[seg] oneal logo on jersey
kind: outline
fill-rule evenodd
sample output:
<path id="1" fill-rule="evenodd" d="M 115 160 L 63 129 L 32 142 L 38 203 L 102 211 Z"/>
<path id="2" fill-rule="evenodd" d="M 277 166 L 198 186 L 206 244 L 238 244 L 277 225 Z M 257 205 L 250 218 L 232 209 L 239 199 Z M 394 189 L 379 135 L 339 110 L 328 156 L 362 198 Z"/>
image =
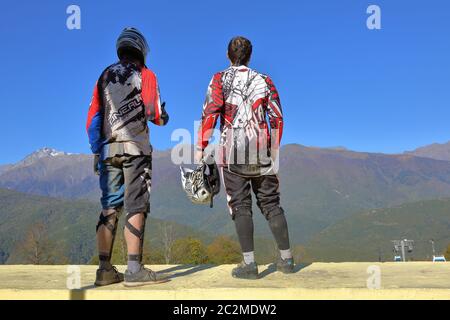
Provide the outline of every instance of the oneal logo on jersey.
<path id="1" fill-rule="evenodd" d="M 129 113 L 137 108 L 142 106 L 142 102 L 140 99 L 136 98 L 135 99 L 131 101 L 125 105 L 119 108 L 119 110 L 110 114 L 108 119 L 111 126 L 112 126 L 117 123 L 120 119 Z"/>

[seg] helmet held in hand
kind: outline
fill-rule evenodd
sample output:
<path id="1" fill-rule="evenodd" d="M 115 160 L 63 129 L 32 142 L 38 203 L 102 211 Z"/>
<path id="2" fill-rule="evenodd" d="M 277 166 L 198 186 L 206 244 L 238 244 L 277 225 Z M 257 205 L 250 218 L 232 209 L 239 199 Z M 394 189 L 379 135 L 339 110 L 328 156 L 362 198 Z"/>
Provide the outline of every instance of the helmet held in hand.
<path id="1" fill-rule="evenodd" d="M 180 167 L 181 173 L 181 178 L 182 186 L 188 197 L 194 204 L 210 204 L 211 209 L 213 206 L 213 199 L 220 191 L 220 177 L 217 165 L 215 162 L 208 164 L 203 160 L 201 164 L 194 170 L 186 168 Z"/>

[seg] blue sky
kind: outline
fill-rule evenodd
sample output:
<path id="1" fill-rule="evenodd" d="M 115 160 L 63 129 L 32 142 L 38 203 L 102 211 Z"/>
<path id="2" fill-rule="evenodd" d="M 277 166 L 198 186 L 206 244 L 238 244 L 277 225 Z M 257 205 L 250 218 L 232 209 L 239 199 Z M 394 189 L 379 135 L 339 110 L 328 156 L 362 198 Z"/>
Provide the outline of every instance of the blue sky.
<path id="1" fill-rule="evenodd" d="M 163 99 L 171 116 L 171 123 L 165 128 L 151 127 L 151 141 L 157 149 L 165 149 L 175 144 L 170 141 L 171 132 L 178 127 L 193 130 L 193 121 L 199 118 L 207 86 L 212 74 L 227 67 L 225 56 L 226 46 L 232 36 L 243 35 L 251 39 L 255 48 L 251 67 L 271 75 L 280 93 L 285 115 L 285 134 L 283 143 L 297 143 L 316 146 L 344 146 L 354 150 L 393 153 L 411 149 L 430 143 L 450 141 L 450 2 L 443 0 L 424 1 L 402 0 L 390 1 L 372 0 L 244 1 L 152 1 L 18 1 L 2 3 L 2 16 L 0 20 L 2 75 L 0 79 L 3 140 L 1 163 L 14 162 L 38 148 L 48 146 L 70 152 L 89 152 L 85 128 L 85 121 L 94 83 L 103 69 L 116 60 L 115 41 L 122 28 L 129 25 L 139 27 L 147 37 L 151 48 L 148 65 L 158 76 Z M 382 30 L 368 30 L 366 26 L 366 9 L 371 4 L 380 5 L 382 12 Z M 66 29 L 66 7 L 74 3 L 81 7 L 81 30 Z"/>

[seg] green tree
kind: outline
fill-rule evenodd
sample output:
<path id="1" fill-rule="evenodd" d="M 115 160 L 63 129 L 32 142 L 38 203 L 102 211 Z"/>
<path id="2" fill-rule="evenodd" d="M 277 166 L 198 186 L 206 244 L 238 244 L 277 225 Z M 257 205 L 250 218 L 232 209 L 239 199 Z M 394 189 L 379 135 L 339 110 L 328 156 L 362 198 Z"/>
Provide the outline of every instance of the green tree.
<path id="1" fill-rule="evenodd" d="M 172 247 L 172 258 L 175 263 L 184 264 L 202 264 L 208 262 L 208 257 L 206 248 L 202 241 L 194 238 L 189 237 L 176 240 Z"/>
<path id="2" fill-rule="evenodd" d="M 147 243 L 144 247 L 143 258 L 143 263 L 149 265 L 157 265 L 166 264 L 164 253 L 162 249 L 157 247 L 152 246 L 148 244 Z"/>
<path id="3" fill-rule="evenodd" d="M 228 236 L 218 236 L 207 248 L 207 254 L 211 263 L 219 265 L 222 264 L 230 264 L 239 263 L 242 258 L 241 251 L 239 244 L 235 241 L 231 240 Z"/>
<path id="4" fill-rule="evenodd" d="M 39 222 L 32 225 L 27 232 L 24 239 L 16 248 L 19 255 L 23 257 L 23 262 L 26 263 L 38 265 L 62 263 L 66 261 L 65 257 L 59 251 L 55 242 L 50 240 L 48 236 L 48 229 L 46 224 L 42 222 Z"/>
<path id="5" fill-rule="evenodd" d="M 167 222 L 163 222 L 160 227 L 160 231 L 162 242 L 162 252 L 164 256 L 164 260 L 165 264 L 169 264 L 171 263 L 172 255 L 172 248 L 175 241 L 175 232 L 173 226 Z"/>
<path id="6" fill-rule="evenodd" d="M 445 252 L 445 257 L 447 261 L 450 261 L 450 243 L 447 247 L 446 254 Z"/>

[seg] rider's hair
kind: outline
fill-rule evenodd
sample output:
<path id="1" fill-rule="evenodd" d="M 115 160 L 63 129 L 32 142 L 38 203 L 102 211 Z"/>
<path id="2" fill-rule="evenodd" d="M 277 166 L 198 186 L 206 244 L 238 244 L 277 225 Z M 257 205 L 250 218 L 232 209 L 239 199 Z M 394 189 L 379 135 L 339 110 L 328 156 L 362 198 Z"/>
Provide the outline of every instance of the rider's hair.
<path id="1" fill-rule="evenodd" d="M 244 37 L 240 36 L 232 38 L 228 45 L 228 56 L 231 61 L 233 65 L 237 66 L 242 65 L 247 65 L 250 60 L 252 52 L 252 45 L 250 41 Z"/>

